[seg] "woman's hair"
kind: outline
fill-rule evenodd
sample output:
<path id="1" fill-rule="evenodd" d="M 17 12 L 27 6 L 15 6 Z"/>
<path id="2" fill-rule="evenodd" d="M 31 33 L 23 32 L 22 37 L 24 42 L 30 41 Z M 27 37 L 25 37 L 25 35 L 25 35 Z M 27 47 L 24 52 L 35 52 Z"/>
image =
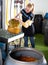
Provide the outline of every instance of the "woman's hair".
<path id="1" fill-rule="evenodd" d="M 31 3 L 29 3 L 27 5 L 30 8 L 32 8 L 32 12 L 34 11 L 34 4 L 33 3 L 31 4 Z M 33 8 L 32 7 L 33 7 Z"/>
<path id="2" fill-rule="evenodd" d="M 32 2 L 32 8 L 33 6 L 32 11 L 33 13 L 34 9 L 34 4 Z"/>
<path id="3" fill-rule="evenodd" d="M 30 8 L 33 6 L 31 5 L 33 4 L 29 3 L 26 5 Z"/>

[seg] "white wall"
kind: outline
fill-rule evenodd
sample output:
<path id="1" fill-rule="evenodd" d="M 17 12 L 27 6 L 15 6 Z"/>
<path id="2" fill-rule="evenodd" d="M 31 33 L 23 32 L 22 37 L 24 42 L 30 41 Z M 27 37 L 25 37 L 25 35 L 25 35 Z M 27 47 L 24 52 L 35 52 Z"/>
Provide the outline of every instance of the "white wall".
<path id="1" fill-rule="evenodd" d="M 46 12 L 48 12 L 48 0 L 29 0 L 32 1 L 34 3 L 35 7 L 34 13 L 40 13 L 44 15 L 45 15 Z"/>
<path id="2" fill-rule="evenodd" d="M 6 4 L 5 6 L 5 0 L 3 0 L 2 4 L 3 3 L 2 7 L 3 5 L 2 12 L 2 29 L 5 29 L 5 22 L 6 18 L 5 13 L 6 12 L 5 9 Z"/>

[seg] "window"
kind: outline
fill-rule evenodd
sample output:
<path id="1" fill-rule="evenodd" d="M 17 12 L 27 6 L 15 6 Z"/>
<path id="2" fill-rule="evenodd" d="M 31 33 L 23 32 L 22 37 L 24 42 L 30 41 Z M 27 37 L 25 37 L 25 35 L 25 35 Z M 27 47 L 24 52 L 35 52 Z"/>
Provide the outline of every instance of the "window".
<path id="1" fill-rule="evenodd" d="M 16 7 L 17 13 L 19 13 L 21 9 L 25 7 L 25 0 L 14 0 L 14 7 Z"/>

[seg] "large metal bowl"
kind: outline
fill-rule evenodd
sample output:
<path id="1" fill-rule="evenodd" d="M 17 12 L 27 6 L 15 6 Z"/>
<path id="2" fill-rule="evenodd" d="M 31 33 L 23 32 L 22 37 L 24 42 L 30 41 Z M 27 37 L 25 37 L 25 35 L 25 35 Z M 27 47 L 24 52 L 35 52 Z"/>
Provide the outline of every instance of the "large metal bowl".
<path id="1" fill-rule="evenodd" d="M 13 50 L 9 53 L 9 54 L 5 62 L 5 65 L 45 65 L 47 64 L 43 64 L 43 59 L 44 57 L 42 53 L 32 48 L 17 48 Z M 17 56 L 21 56 L 20 55 L 24 56 L 28 56 L 33 57 L 39 59 L 37 61 L 33 62 L 28 62 L 20 61 L 14 58 Z"/>

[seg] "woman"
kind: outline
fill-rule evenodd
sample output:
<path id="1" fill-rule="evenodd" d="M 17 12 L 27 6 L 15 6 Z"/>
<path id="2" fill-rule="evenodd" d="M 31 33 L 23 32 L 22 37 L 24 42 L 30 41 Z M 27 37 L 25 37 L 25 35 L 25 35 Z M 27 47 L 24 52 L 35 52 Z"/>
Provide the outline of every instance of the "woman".
<path id="1" fill-rule="evenodd" d="M 31 45 L 34 49 L 35 47 L 33 36 L 33 26 L 32 28 L 33 21 L 32 21 L 34 17 L 33 12 L 34 8 L 34 4 L 29 4 L 31 3 L 27 4 L 26 8 L 21 10 L 21 11 L 16 17 L 16 19 L 18 19 L 22 25 L 22 30 L 24 33 L 24 46 L 27 47 L 28 47 L 28 36 L 30 39 Z M 22 21 L 18 18 L 17 18 L 21 13 L 22 15 Z M 30 20 L 30 21 L 29 22 L 29 20 Z M 30 22 L 31 22 L 31 23 L 30 24 Z"/>

